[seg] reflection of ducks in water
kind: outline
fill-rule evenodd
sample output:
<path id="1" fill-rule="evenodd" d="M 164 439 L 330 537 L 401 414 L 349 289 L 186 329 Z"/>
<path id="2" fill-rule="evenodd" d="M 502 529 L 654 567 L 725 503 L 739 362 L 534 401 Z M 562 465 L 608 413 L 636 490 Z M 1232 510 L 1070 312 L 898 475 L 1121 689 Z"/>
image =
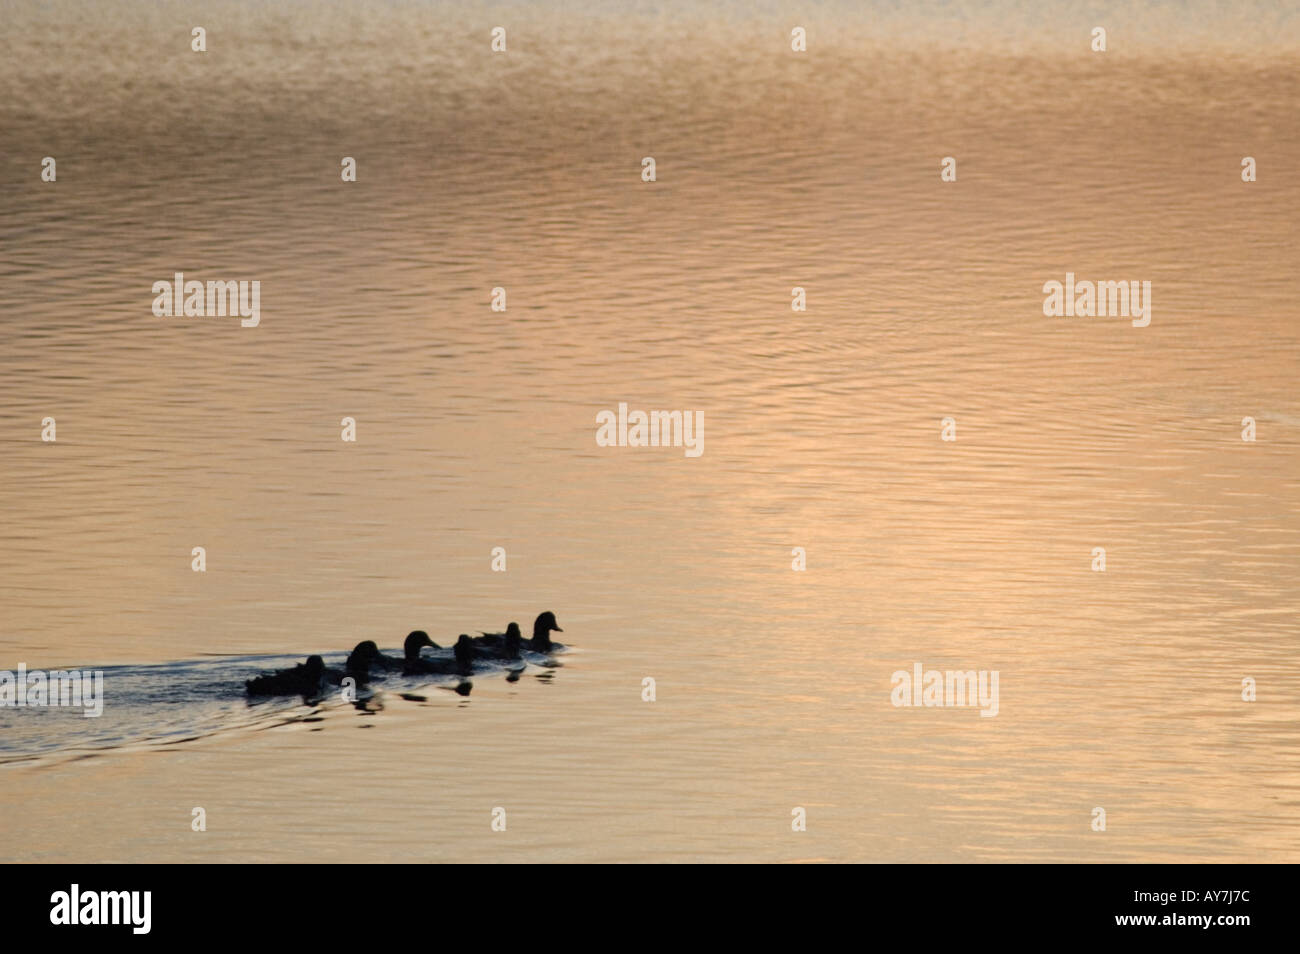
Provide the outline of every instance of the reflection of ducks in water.
<path id="1" fill-rule="evenodd" d="M 322 657 L 318 655 L 312 655 L 306 661 L 291 668 L 255 677 L 246 681 L 246 692 L 251 696 L 296 695 L 311 697 L 319 694 L 326 671 Z"/>
<path id="2" fill-rule="evenodd" d="M 417 652 L 414 658 L 409 657 L 405 660 L 404 671 L 407 675 L 423 674 L 447 674 L 470 675 L 473 669 L 474 642 L 468 635 L 462 634 L 453 648 L 454 659 L 431 659 L 420 657 Z"/>
<path id="3" fill-rule="evenodd" d="M 553 612 L 547 611 L 540 614 L 535 621 L 533 631 L 533 637 L 524 644 L 528 648 L 536 652 L 547 653 L 565 650 L 563 644 L 553 642 L 550 638 L 550 632 L 564 632 L 559 626 Z"/>

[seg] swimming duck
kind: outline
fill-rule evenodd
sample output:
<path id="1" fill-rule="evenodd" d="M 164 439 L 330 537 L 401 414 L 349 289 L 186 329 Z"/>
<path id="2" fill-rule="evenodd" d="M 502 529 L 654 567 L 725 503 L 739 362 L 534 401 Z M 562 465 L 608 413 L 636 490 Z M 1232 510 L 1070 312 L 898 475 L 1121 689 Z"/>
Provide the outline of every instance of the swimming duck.
<path id="1" fill-rule="evenodd" d="M 461 634 L 453 648 L 454 659 L 432 659 L 420 657 L 417 650 L 413 658 L 408 656 L 404 665 L 404 673 L 408 675 L 423 674 L 450 674 L 469 675 L 473 670 L 474 642 L 467 634 Z"/>
<path id="2" fill-rule="evenodd" d="M 520 628 L 518 622 L 509 622 L 505 633 L 485 633 L 473 640 L 475 654 L 482 658 L 511 659 L 518 658 L 523 641 Z"/>
<path id="3" fill-rule="evenodd" d="M 249 696 L 298 695 L 311 697 L 319 694 L 326 671 L 323 659 L 318 655 L 311 655 L 306 661 L 291 668 L 255 677 L 246 681 L 246 690 Z"/>
<path id="4" fill-rule="evenodd" d="M 402 670 L 410 665 L 412 661 L 420 659 L 420 652 L 422 648 L 428 647 L 436 650 L 442 648 L 430 638 L 426 632 L 417 630 L 409 633 L 404 642 L 404 658 L 399 660 L 391 657 L 381 655 L 382 664 L 387 668 Z"/>
<path id="5" fill-rule="evenodd" d="M 535 621 L 532 638 L 524 643 L 525 647 L 540 653 L 547 653 L 565 650 L 563 644 L 553 642 L 550 638 L 550 632 L 563 632 L 562 628 L 558 626 L 554 613 L 549 610 L 540 614 Z"/>
<path id="6" fill-rule="evenodd" d="M 387 668 L 384 664 L 386 658 L 380 652 L 374 641 L 367 640 L 358 643 L 348 657 L 343 670 L 325 669 L 324 680 L 332 685 L 340 685 L 344 677 L 351 677 L 359 684 L 365 684 L 369 679 L 371 666 L 376 665 Z"/>

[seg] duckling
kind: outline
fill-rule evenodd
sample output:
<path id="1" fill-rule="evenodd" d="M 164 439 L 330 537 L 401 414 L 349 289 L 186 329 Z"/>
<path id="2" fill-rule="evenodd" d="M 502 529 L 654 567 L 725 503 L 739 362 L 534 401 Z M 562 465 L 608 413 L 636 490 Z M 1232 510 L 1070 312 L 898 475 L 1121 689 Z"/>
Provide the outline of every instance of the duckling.
<path id="1" fill-rule="evenodd" d="M 481 658 L 508 659 L 515 659 L 519 657 L 521 647 L 523 642 L 518 622 L 510 622 L 505 632 L 491 634 L 485 633 L 473 640 L 475 655 Z"/>
<path id="2" fill-rule="evenodd" d="M 407 657 L 404 670 L 406 675 L 425 674 L 447 674 L 470 675 L 473 669 L 474 645 L 472 638 L 465 634 L 461 634 L 453 648 L 454 659 L 431 659 L 420 657 L 417 653 L 414 658 Z"/>
<path id="3" fill-rule="evenodd" d="M 249 696 L 298 695 L 312 697 L 319 694 L 326 671 L 323 659 L 318 655 L 311 655 L 306 661 L 291 668 L 255 677 L 246 681 L 246 691 Z"/>
<path id="4" fill-rule="evenodd" d="M 564 632 L 558 624 L 554 613 L 549 610 L 540 614 L 535 620 L 532 638 L 524 643 L 525 647 L 540 653 L 548 653 L 565 650 L 565 646 L 550 639 L 550 632 Z"/>
<path id="5" fill-rule="evenodd" d="M 381 665 L 390 669 L 403 670 L 415 660 L 419 660 L 421 648 L 428 647 L 436 650 L 442 648 L 430 638 L 426 632 L 417 630 L 409 633 L 404 642 L 404 657 L 401 659 L 380 655 Z"/>
<path id="6" fill-rule="evenodd" d="M 352 677 L 357 684 L 364 685 L 369 681 L 371 665 L 382 665 L 385 660 L 374 641 L 367 640 L 358 643 L 348 657 L 343 670 L 325 669 L 324 674 L 325 681 L 332 685 L 340 685 L 345 677 Z"/>

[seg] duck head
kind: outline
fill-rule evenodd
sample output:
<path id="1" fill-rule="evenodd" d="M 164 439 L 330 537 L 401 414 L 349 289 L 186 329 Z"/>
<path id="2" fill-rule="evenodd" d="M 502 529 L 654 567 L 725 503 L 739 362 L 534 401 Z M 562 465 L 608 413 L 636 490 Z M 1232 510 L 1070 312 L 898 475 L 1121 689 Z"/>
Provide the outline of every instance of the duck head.
<path id="1" fill-rule="evenodd" d="M 349 671 L 360 672 L 368 671 L 371 664 L 381 657 L 375 641 L 366 640 L 358 643 L 347 659 L 346 667 Z"/>
<path id="2" fill-rule="evenodd" d="M 545 647 L 550 645 L 550 632 L 564 632 L 558 624 L 554 613 L 549 610 L 540 614 L 535 621 L 533 631 L 533 642 L 535 647 Z"/>
<path id="3" fill-rule="evenodd" d="M 325 669 L 325 665 L 323 659 L 320 655 L 313 655 L 308 657 L 304 665 L 305 675 L 310 679 L 318 680 L 323 676 Z"/>
<path id="4" fill-rule="evenodd" d="M 405 659 L 409 661 L 418 658 L 422 648 L 427 647 L 436 649 L 440 648 L 428 635 L 425 631 L 416 631 L 410 633 L 404 641 L 404 651 Z"/>

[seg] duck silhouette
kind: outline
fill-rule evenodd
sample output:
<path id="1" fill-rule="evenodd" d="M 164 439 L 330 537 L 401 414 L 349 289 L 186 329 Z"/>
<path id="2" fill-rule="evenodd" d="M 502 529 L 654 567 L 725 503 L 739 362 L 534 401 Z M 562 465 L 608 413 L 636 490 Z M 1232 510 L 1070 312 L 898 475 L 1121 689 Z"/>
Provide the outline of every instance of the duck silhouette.
<path id="1" fill-rule="evenodd" d="M 349 655 L 342 670 L 326 669 L 324 673 L 324 680 L 331 685 L 339 685 L 345 677 L 352 677 L 357 684 L 364 685 L 369 681 L 372 666 L 378 665 L 382 668 L 388 668 L 383 664 L 386 659 L 380 652 L 375 641 L 367 640 L 358 643 Z"/>
<path id="2" fill-rule="evenodd" d="M 532 638 L 524 643 L 525 647 L 540 653 L 548 653 L 565 650 L 563 644 L 553 642 L 550 638 L 550 632 L 564 632 L 558 624 L 554 613 L 546 610 L 535 619 Z"/>
<path id="3" fill-rule="evenodd" d="M 246 691 L 249 696 L 300 695 L 306 697 L 313 697 L 320 694 L 327 673 L 322 656 L 312 655 L 306 661 L 291 668 L 255 677 L 246 681 Z"/>
<path id="4" fill-rule="evenodd" d="M 506 659 L 518 659 L 523 642 L 520 628 L 518 622 L 510 622 L 504 633 L 484 633 L 473 640 L 475 655 L 481 658 Z"/>
<path id="5" fill-rule="evenodd" d="M 442 648 L 430 638 L 426 632 L 418 630 L 410 632 L 404 642 L 404 655 L 403 659 L 380 655 L 380 664 L 389 669 L 403 670 L 420 659 L 420 650 L 426 647 L 437 650 Z"/>
<path id="6" fill-rule="evenodd" d="M 453 648 L 454 659 L 432 659 L 420 657 L 417 649 L 414 658 L 408 654 L 403 670 L 406 675 L 427 674 L 446 674 L 469 675 L 473 672 L 474 640 L 466 634 L 461 634 Z"/>

